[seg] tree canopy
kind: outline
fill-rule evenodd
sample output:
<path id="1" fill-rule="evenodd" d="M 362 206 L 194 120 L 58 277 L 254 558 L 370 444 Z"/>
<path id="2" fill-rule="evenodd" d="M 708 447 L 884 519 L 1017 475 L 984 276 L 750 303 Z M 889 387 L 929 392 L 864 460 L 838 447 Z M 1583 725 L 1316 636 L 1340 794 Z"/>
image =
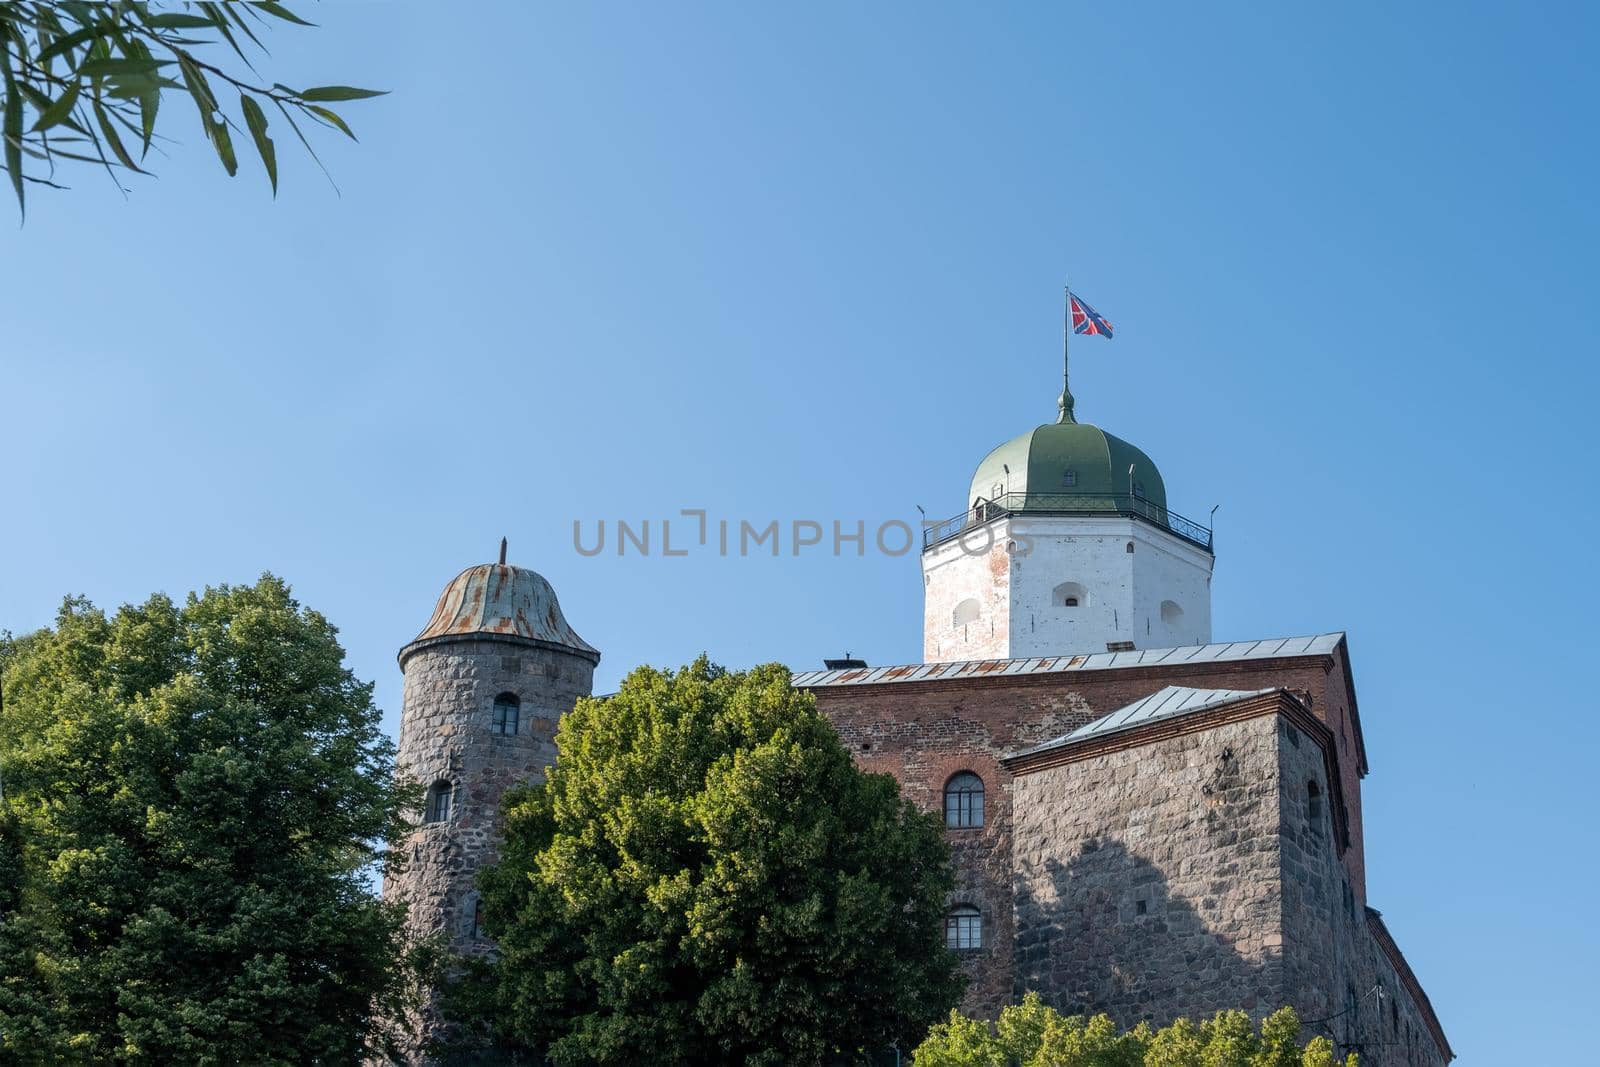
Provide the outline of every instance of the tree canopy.
<path id="1" fill-rule="evenodd" d="M 942 940 L 941 919 L 952 877 L 940 823 L 901 798 L 893 777 L 860 771 L 808 694 L 793 689 L 787 669 L 774 665 L 731 674 L 702 658 L 679 671 L 638 668 L 612 697 L 582 700 L 560 723 L 557 761 L 544 784 L 507 797 L 501 862 L 481 875 L 486 931 L 499 942 L 499 958 L 469 974 L 451 999 L 469 1031 L 504 1048 L 532 1049 L 559 1064 L 817 1063 L 917 1041 L 958 999 L 962 983 Z"/>
<path id="2" fill-rule="evenodd" d="M 210 588 L 179 606 L 161 594 L 109 616 L 81 599 L 67 599 L 53 627 L 0 644 L 0 1063 L 352 1063 L 380 1038 L 377 1013 L 393 1013 L 406 986 L 400 946 L 401 912 L 372 895 L 369 878 L 411 797 L 395 783 L 393 747 L 382 732 L 370 688 L 346 669 L 333 625 L 296 602 L 284 582 L 268 575 L 252 586 Z"/>
<path id="3" fill-rule="evenodd" d="M 1359 1067 L 1354 1053 L 1339 1061 L 1328 1038 L 1316 1037 L 1303 1044 L 1300 1040 L 1301 1022 L 1292 1008 L 1284 1007 L 1264 1020 L 1258 1030 L 1243 1011 L 1224 1011 L 1197 1025 L 1184 1018 L 1156 1031 L 1146 1024 L 1121 1032 L 1108 1016 L 1063 1016 L 1030 992 L 1020 1005 L 1006 1006 L 995 1026 L 951 1012 L 948 1021 L 935 1026 L 914 1053 L 913 1067 Z"/>
<path id="4" fill-rule="evenodd" d="M 146 159 L 155 139 L 160 107 L 169 92 L 190 97 L 203 133 L 230 177 L 239 169 L 235 138 L 252 143 L 275 193 L 278 179 L 277 157 L 268 111 L 274 112 L 315 159 L 302 124 L 321 125 L 354 138 L 350 125 L 328 104 L 383 95 L 377 91 L 336 85 L 294 89 L 279 83 L 264 83 L 254 64 L 267 54 L 259 36 L 272 23 L 312 25 L 281 3 L 55 2 L 51 0 L 10 0 L 0 4 L 0 137 L 3 141 L 3 162 L 20 209 L 25 209 L 28 184 L 57 187 L 59 165 L 87 163 L 104 169 L 121 190 L 120 172 L 146 173 Z"/>

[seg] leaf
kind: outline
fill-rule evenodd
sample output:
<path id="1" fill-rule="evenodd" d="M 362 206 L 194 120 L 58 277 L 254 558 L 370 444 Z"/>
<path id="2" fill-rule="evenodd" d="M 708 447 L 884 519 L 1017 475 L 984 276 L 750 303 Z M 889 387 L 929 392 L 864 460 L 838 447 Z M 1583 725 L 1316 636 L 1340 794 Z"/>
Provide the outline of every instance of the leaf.
<path id="1" fill-rule="evenodd" d="M 296 94 L 301 100 L 323 102 L 345 101 L 363 99 L 386 95 L 388 91 L 379 91 L 342 86 L 327 86 L 307 89 Z"/>
<path id="2" fill-rule="evenodd" d="M 249 5 L 257 10 L 271 14 L 279 18 L 299 25 L 310 26 L 315 25 L 297 16 L 279 3 L 267 1 L 268 2 L 259 2 Z"/>
<path id="3" fill-rule="evenodd" d="M 218 156 L 229 176 L 235 176 L 237 172 L 237 161 L 228 128 L 224 121 L 212 121 L 210 125 L 210 135 Z"/>
<path id="4" fill-rule="evenodd" d="M 150 146 L 161 98 L 161 92 L 158 88 L 140 95 L 139 100 L 141 113 L 142 143 L 141 160 L 147 155 Z"/>
<path id="5" fill-rule="evenodd" d="M 257 101 L 245 93 L 241 93 L 241 108 L 259 154 L 267 171 L 275 197 L 277 185 L 277 173 L 274 142 L 266 135 L 267 120 Z"/>
<path id="6" fill-rule="evenodd" d="M 25 200 L 21 150 L 22 138 L 22 97 L 16 90 L 16 85 L 10 65 L 9 49 L 0 49 L 0 66 L 6 91 L 3 121 L 0 125 L 0 135 L 3 135 L 5 164 L 11 178 L 20 211 L 25 216 Z"/>
<path id="7" fill-rule="evenodd" d="M 201 3 L 200 6 L 211 19 L 212 23 L 234 51 L 246 64 L 250 66 L 250 61 L 228 27 L 228 11 L 220 5 L 215 3 Z M 260 45 L 259 41 L 255 42 Z"/>
<path id="8" fill-rule="evenodd" d="M 335 126 L 353 140 L 358 140 L 353 132 L 340 116 L 329 109 L 313 105 L 307 105 L 307 110 Z"/>
<path id="9" fill-rule="evenodd" d="M 152 15 L 146 20 L 146 24 L 153 28 L 162 29 L 197 28 L 208 28 L 214 25 L 213 20 L 201 16 L 171 13 Z"/>
<path id="10" fill-rule="evenodd" d="M 186 56 L 180 53 L 179 63 L 185 84 L 195 102 L 201 119 L 204 132 L 210 138 L 214 115 L 217 109 L 215 100 L 203 75 Z"/>
<path id="11" fill-rule="evenodd" d="M 110 27 L 99 25 L 86 27 L 58 38 L 38 53 L 35 62 L 42 65 L 54 58 L 87 41 L 96 40 L 110 31 Z"/>
<path id="12" fill-rule="evenodd" d="M 275 104 L 301 143 L 327 179 L 337 195 L 340 195 L 337 185 L 296 122 L 293 115 L 281 100 L 273 100 Z"/>
<path id="13" fill-rule="evenodd" d="M 158 60 L 153 58 L 122 58 L 120 59 L 97 59 L 86 62 L 78 69 L 80 74 L 92 77 L 100 77 L 124 75 L 146 75 L 156 73 L 161 66 L 170 65 L 171 61 Z"/>
<path id="14" fill-rule="evenodd" d="M 69 118 L 78 100 L 82 84 L 74 81 L 61 96 L 42 112 L 33 127 L 34 132 L 45 130 L 64 122 Z"/>
<path id="15" fill-rule="evenodd" d="M 121 163 L 130 170 L 141 172 L 141 168 L 137 166 L 123 144 L 100 101 L 96 99 L 91 103 L 100 127 L 101 131 L 110 145 L 114 154 Z"/>

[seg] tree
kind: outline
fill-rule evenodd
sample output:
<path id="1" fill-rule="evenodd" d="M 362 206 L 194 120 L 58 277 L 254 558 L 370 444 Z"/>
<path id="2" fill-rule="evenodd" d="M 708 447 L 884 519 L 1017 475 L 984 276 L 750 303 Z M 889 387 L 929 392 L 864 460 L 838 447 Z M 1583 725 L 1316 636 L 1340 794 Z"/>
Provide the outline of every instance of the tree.
<path id="1" fill-rule="evenodd" d="M 210 588 L 179 606 L 160 594 L 108 617 L 83 599 L 67 599 L 53 627 L 7 642 L 0 652 L 0 1016 L 0 1063 L 351 1063 L 383 1040 L 375 1022 L 404 989 L 400 911 L 371 894 L 369 878 L 413 797 L 395 782 L 393 747 L 382 732 L 370 688 L 346 669 L 333 625 L 296 602 L 283 582 L 269 575 L 252 586 Z"/>
<path id="2" fill-rule="evenodd" d="M 951 1011 L 948 1021 L 934 1026 L 914 1054 L 914 1067 L 1204 1067 L 1359 1067 L 1355 1053 L 1337 1061 L 1332 1044 L 1323 1036 L 1300 1044 L 1301 1022 L 1292 1008 L 1285 1007 L 1263 1020 L 1258 1030 L 1243 1011 L 1223 1011 L 1198 1026 L 1183 1017 L 1157 1031 L 1144 1024 L 1120 1033 L 1109 1016 L 1063 1016 L 1042 1002 L 1037 993 L 1029 993 L 1020 1005 L 1006 1006 L 992 1031 L 988 1024 Z"/>
<path id="3" fill-rule="evenodd" d="M 355 137 L 349 125 L 326 104 L 382 96 L 382 92 L 338 85 L 295 90 L 279 83 L 262 84 L 245 46 L 265 51 L 257 31 L 275 21 L 312 26 L 280 3 L 59 3 L 48 0 L 12 0 L 0 4 L 0 126 L 4 147 L 3 161 L 20 209 L 25 209 L 27 184 L 56 187 L 57 163 L 88 163 L 103 168 L 122 190 L 118 170 L 141 173 L 154 140 L 160 104 L 169 92 L 187 93 L 196 108 L 203 133 L 230 177 L 238 171 L 234 136 L 252 141 L 275 193 L 278 177 L 275 142 L 269 135 L 268 109 L 275 110 L 313 158 L 317 157 L 301 127 L 303 120 Z M 203 50 L 222 51 L 225 47 L 246 70 L 229 70 Z M 237 119 L 227 113 L 231 93 L 238 93 Z"/>
<path id="4" fill-rule="evenodd" d="M 557 761 L 542 786 L 507 796 L 501 860 L 481 876 L 487 933 L 499 940 L 499 959 L 468 974 L 450 999 L 462 1020 L 500 1045 L 546 1054 L 557 1064 L 818 1063 L 913 1040 L 955 1003 L 962 987 L 953 956 L 942 944 L 941 919 L 953 880 L 940 823 L 901 798 L 893 777 L 860 771 L 808 694 L 793 689 L 788 670 L 775 664 L 732 674 L 702 659 L 676 672 L 639 668 L 611 698 L 581 700 L 559 725 Z"/>

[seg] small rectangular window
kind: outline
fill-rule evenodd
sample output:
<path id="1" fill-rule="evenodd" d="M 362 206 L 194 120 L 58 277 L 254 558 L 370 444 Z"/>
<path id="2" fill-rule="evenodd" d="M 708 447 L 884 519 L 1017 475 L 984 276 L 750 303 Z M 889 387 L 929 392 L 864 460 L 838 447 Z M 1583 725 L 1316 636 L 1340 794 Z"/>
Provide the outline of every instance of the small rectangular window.
<path id="1" fill-rule="evenodd" d="M 514 735 L 518 732 L 520 713 L 520 704 L 512 694 L 502 694 L 493 704 L 491 727 L 492 733 L 500 735 Z"/>
<path id="2" fill-rule="evenodd" d="M 449 820 L 453 788 L 450 782 L 440 781 L 431 786 L 427 794 L 424 819 L 428 823 L 443 822 Z"/>
<path id="3" fill-rule="evenodd" d="M 982 948 L 982 927 L 981 916 L 977 908 L 969 906 L 963 906 L 955 909 L 946 915 L 946 943 L 948 948 L 954 951 L 972 951 Z"/>
<path id="4" fill-rule="evenodd" d="M 1066 469 L 1063 474 L 1062 483 L 1063 487 L 1068 488 L 1076 487 L 1077 483 L 1077 472 L 1072 469 Z"/>

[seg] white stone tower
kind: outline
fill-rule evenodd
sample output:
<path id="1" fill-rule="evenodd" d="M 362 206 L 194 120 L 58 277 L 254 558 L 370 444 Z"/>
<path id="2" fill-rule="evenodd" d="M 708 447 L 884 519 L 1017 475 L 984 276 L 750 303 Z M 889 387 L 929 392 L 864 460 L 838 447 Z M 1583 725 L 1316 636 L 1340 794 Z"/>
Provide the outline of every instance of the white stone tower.
<path id="1" fill-rule="evenodd" d="M 491 949 L 481 932 L 474 876 L 496 856 L 500 834 L 499 806 L 503 792 L 514 784 L 540 779 L 557 754 L 554 741 L 558 718 L 592 690 L 592 673 L 601 655 L 567 624 L 551 585 L 535 571 L 506 565 L 504 541 L 499 563 L 468 568 L 446 586 L 427 625 L 398 655 L 405 682 L 398 756 L 401 773 L 427 786 L 426 800 L 415 829 L 402 845 L 407 854 L 405 872 L 383 885 L 387 899 L 403 894 L 409 901 L 409 927 L 414 936 L 444 931 L 455 951 L 479 955 Z"/>
<path id="2" fill-rule="evenodd" d="M 928 662 L 1061 656 L 1127 648 L 1160 648 L 1209 642 L 1211 634 L 1210 583 L 1214 560 L 1209 530 L 1168 510 L 1164 482 L 1154 463 L 1138 448 L 1098 428 L 1075 421 L 1071 393 L 1064 390 L 1056 423 L 1043 425 L 997 447 L 979 464 L 967 495 L 968 512 L 929 530 L 921 560 L 925 587 L 924 659 Z"/>

